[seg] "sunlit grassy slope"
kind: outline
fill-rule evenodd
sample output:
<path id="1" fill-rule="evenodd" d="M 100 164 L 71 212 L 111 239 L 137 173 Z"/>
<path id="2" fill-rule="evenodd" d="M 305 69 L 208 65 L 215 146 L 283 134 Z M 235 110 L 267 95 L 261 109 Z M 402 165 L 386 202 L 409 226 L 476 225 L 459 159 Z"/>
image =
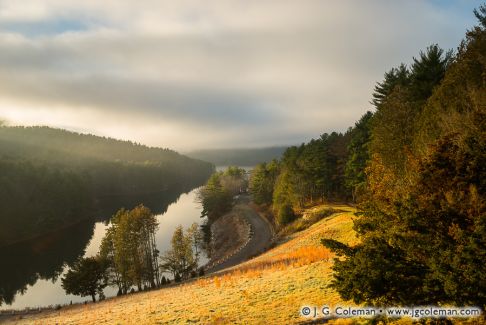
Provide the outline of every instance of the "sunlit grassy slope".
<path id="1" fill-rule="evenodd" d="M 56 324 L 184 324 L 188 323 L 221 324 L 290 324 L 305 321 L 299 314 L 300 307 L 304 305 L 332 305 L 343 303 L 337 293 L 327 287 L 331 278 L 332 255 L 319 243 L 322 237 L 332 238 L 349 243 L 357 242 L 352 227 L 353 209 L 347 206 L 332 206 L 342 211 L 320 221 L 304 231 L 291 235 L 286 242 L 258 257 L 235 267 L 228 272 L 207 277 L 178 286 L 155 291 L 135 294 L 94 304 L 67 307 L 55 312 L 17 320 L 21 323 Z M 326 209 L 325 205 L 313 209 Z"/>

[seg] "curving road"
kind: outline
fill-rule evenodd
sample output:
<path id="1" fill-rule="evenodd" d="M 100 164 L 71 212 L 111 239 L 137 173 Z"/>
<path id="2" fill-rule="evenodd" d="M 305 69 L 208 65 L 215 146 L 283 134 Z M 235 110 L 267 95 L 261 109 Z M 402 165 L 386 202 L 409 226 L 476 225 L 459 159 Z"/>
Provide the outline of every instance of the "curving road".
<path id="1" fill-rule="evenodd" d="M 250 199 L 248 195 L 241 195 L 237 203 L 233 209 L 233 212 L 241 215 L 246 218 L 251 225 L 252 233 L 252 237 L 245 247 L 240 250 L 239 252 L 232 256 L 224 262 L 213 267 L 207 272 L 216 272 L 231 267 L 247 260 L 265 251 L 270 245 L 273 235 L 272 230 L 268 222 L 263 219 L 255 210 L 248 205 Z"/>

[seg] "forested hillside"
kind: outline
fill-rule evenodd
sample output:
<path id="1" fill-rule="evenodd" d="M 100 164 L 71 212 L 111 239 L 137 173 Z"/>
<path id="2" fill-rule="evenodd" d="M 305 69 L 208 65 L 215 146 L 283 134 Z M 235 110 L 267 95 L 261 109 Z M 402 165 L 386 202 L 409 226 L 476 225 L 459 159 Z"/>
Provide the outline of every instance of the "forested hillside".
<path id="1" fill-rule="evenodd" d="M 444 304 L 486 306 L 486 145 L 486 5 L 474 12 L 480 24 L 468 32 L 456 51 L 445 51 L 435 44 L 420 52 L 410 65 L 401 64 L 385 73 L 384 79 L 376 85 L 371 98 L 376 110 L 366 114 L 344 134 L 335 133 L 325 134 L 320 138 L 287 150 L 281 160 L 257 166 L 250 180 L 250 187 L 256 202 L 273 210 L 277 225 L 281 227 L 299 217 L 303 207 L 317 200 L 322 201 L 348 200 L 358 203 L 359 216 L 353 225 L 362 243 L 351 247 L 327 237 L 322 243 L 346 259 L 337 259 L 334 266 L 335 276 L 333 285 L 344 299 L 366 304 L 425 305 Z"/>
<path id="2" fill-rule="evenodd" d="M 460 306 L 469 305 L 486 307 L 486 203 L 486 5 L 475 12 L 480 24 L 470 30 L 454 55 L 433 45 L 415 59 L 410 67 L 401 66 L 387 73 L 384 80 L 377 85 L 374 95 L 376 110 L 372 120 L 369 145 L 370 159 L 366 167 L 367 182 L 360 204 L 361 216 L 354 225 L 362 240 L 361 244 L 351 247 L 329 240 L 324 242 L 348 259 L 336 261 L 334 286 L 345 299 L 351 299 L 358 303 L 372 303 L 410 305 L 451 304 Z"/>
<path id="3" fill-rule="evenodd" d="M 344 134 L 334 132 L 330 134 L 325 133 L 320 138 L 311 140 L 309 143 L 291 147 L 286 150 L 281 160 L 274 160 L 270 162 L 257 165 L 253 171 L 250 180 L 250 190 L 256 203 L 262 205 L 271 206 L 278 224 L 282 226 L 294 220 L 300 213 L 306 205 L 328 201 L 344 201 L 351 200 L 354 192 L 353 186 L 359 183 L 362 176 L 358 172 L 354 172 L 363 159 L 356 154 L 350 159 L 349 151 L 360 136 L 357 130 L 361 127 L 358 122 L 356 127 L 349 130 Z"/>
<path id="4" fill-rule="evenodd" d="M 45 127 L 14 127 L 0 126 L 0 245 L 41 233 L 47 230 L 73 223 L 83 218 L 90 217 L 102 205 L 104 200 L 118 196 L 158 192 L 169 190 L 187 190 L 204 182 L 215 168 L 209 163 L 188 158 L 168 149 L 152 148 L 126 141 L 81 134 Z"/>

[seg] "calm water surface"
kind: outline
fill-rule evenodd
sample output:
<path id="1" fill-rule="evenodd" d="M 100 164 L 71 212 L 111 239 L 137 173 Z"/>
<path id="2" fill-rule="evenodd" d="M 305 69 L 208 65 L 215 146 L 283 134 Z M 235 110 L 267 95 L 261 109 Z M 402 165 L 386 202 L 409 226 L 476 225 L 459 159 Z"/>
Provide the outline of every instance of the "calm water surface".
<path id="1" fill-rule="evenodd" d="M 71 263 L 78 257 L 84 255 L 85 257 L 97 255 L 100 244 L 108 226 L 101 222 L 94 223 L 90 222 L 82 223 L 71 229 L 64 230 L 47 238 L 16 246 L 1 252 L 0 257 L 2 264 L 0 271 L 0 294 L 7 303 L 13 300 L 11 304 L 3 304 L 0 309 L 22 309 L 28 307 L 33 307 L 89 301 L 91 297 L 82 297 L 71 295 L 66 295 L 61 286 L 61 277 L 68 269 L 67 263 Z M 196 201 L 197 188 L 189 192 L 181 194 L 177 200 L 169 205 L 164 213 L 158 214 L 159 229 L 156 235 L 157 246 L 161 254 L 169 248 L 172 235 L 177 226 L 182 225 L 185 229 L 195 222 L 201 224 L 204 220 L 200 218 L 202 208 Z M 110 287 L 104 290 L 107 297 L 116 295 L 117 289 Z M 201 256 L 201 265 L 207 262 L 206 256 Z"/>

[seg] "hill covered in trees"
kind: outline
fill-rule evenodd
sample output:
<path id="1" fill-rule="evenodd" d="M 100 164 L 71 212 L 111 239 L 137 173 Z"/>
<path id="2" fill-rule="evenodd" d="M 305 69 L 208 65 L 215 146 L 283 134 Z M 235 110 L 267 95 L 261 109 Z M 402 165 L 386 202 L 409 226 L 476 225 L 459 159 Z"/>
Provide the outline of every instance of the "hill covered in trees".
<path id="1" fill-rule="evenodd" d="M 282 227 L 298 218 L 305 206 L 317 201 L 354 201 L 358 203 L 359 216 L 353 223 L 360 240 L 359 244 L 351 246 L 330 238 L 324 238 L 323 244 L 345 259 L 335 259 L 333 286 L 345 300 L 374 305 L 431 305 L 442 304 L 486 306 L 486 187 L 486 5 L 474 11 L 480 24 L 468 32 L 456 52 L 443 50 L 435 43 L 415 57 L 410 65 L 401 64 L 385 73 L 384 80 L 377 84 L 371 98 L 376 110 L 367 113 L 344 134 L 337 133 L 325 134 L 309 143 L 287 149 L 281 160 L 259 165 L 254 169 L 250 181 L 250 188 L 256 203 L 267 206 L 274 212 L 277 226 Z"/>
<path id="2" fill-rule="evenodd" d="M 410 67 L 400 66 L 388 72 L 383 81 L 377 85 L 374 95 L 376 110 L 371 123 L 371 136 L 366 146 L 370 157 L 366 165 L 366 183 L 360 202 L 361 217 L 353 225 L 363 241 L 358 246 L 348 246 L 329 240 L 324 243 L 348 259 L 336 261 L 334 286 L 343 297 L 359 303 L 411 305 L 444 304 L 486 306 L 486 209 L 486 60 L 486 5 L 475 11 L 480 24 L 470 30 L 454 55 L 433 45 L 414 59 Z"/>
<path id="3" fill-rule="evenodd" d="M 187 153 L 188 156 L 197 159 L 199 159 L 210 162 L 218 166 L 254 166 L 261 163 L 270 161 L 274 159 L 280 159 L 287 148 L 286 146 L 281 146 L 277 147 L 257 148 L 227 149 L 209 149 L 192 151 Z"/>
<path id="4" fill-rule="evenodd" d="M 0 246 L 80 221 L 78 220 L 92 216 L 101 210 L 108 215 L 103 218 L 109 218 L 121 205 L 105 209 L 114 198 L 142 194 L 173 191 L 182 192 L 202 184 L 213 171 L 214 166 L 209 163 L 189 158 L 168 149 L 153 148 L 135 143 L 45 127 L 14 127 L 0 126 Z"/>

